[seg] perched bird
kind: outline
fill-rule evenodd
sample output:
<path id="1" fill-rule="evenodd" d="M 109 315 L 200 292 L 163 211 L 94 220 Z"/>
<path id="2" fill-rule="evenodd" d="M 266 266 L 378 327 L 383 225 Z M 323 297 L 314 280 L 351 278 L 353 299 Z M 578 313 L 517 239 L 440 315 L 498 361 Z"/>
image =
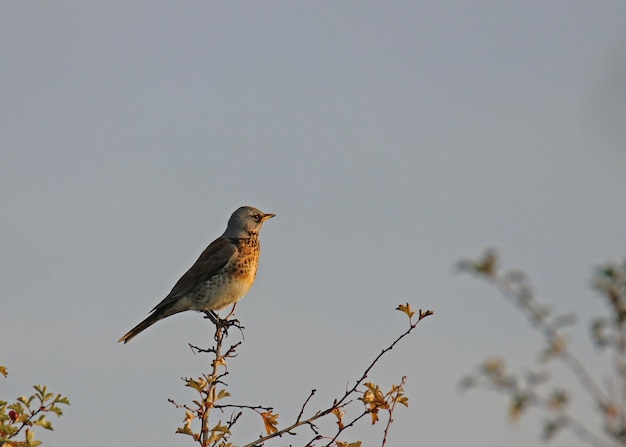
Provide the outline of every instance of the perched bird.
<path id="1" fill-rule="evenodd" d="M 207 316 L 214 315 L 212 311 L 218 311 L 238 302 L 248 291 L 255 280 L 260 252 L 260 244 L 259 233 L 264 222 L 276 214 L 266 214 L 253 207 L 243 205 L 231 215 L 225 232 L 208 246 L 189 270 L 180 278 L 171 291 L 151 312 L 149 316 L 121 338 L 119 342 L 126 343 L 138 334 L 161 319 L 183 311 L 194 310 L 207 313 Z"/>

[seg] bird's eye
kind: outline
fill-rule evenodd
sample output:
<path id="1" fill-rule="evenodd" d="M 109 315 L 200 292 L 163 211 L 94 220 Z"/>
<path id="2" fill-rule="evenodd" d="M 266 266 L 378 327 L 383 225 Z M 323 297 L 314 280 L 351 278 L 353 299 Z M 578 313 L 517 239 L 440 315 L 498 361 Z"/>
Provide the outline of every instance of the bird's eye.
<path id="1" fill-rule="evenodd" d="M 257 213 L 252 216 L 254 221 L 259 222 L 261 219 L 261 215 Z"/>

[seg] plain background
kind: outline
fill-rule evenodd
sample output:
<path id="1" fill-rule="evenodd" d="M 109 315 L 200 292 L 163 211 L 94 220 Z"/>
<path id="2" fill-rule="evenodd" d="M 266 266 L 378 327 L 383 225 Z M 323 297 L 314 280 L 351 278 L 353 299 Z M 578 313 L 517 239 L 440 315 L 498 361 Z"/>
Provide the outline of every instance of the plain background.
<path id="1" fill-rule="evenodd" d="M 2 285 L 0 364 L 8 366 L 10 377 L 0 381 L 2 399 L 13 400 L 39 382 L 69 397 L 72 403 L 52 433 L 37 432 L 48 446 L 193 445 L 190 439 L 173 433 L 184 416 L 166 398 L 189 403 L 193 396 L 179 379 L 206 371 L 206 358 L 192 355 L 186 344 L 209 342 L 210 326 L 195 313 L 168 318 L 123 347 L 115 342 L 159 302 L 209 242 L 223 232 L 230 213 L 246 203 L 277 214 L 262 230 L 263 254 L 256 284 L 236 311 L 247 336 L 227 376 L 235 403 L 272 405 L 286 423 L 294 417 L 311 389 L 319 390 L 309 408 L 320 410 L 357 378 L 373 357 L 406 327 L 405 317 L 393 309 L 401 302 L 436 311 L 369 376 L 386 388 L 406 374 L 410 407 L 397 410 L 389 445 L 533 445 L 539 443 L 541 416 L 533 413 L 511 426 L 505 398 L 478 392 L 460 394 L 457 383 L 487 356 L 500 352 L 517 372 L 535 364 L 542 338 L 486 284 L 454 272 L 458 259 L 480 255 L 487 246 L 499 249 L 505 265 L 527 270 L 540 300 L 579 315 L 579 323 L 569 336 L 573 346 L 603 383 L 608 376 L 607 359 L 594 352 L 587 338 L 589 318 L 605 313 L 605 306 L 589 285 L 594 266 L 624 257 L 626 166 L 626 5 L 621 1 L 549 1 L 502 2 L 478 1 L 319 2 L 7 1 L 0 6 L 0 266 Z M 364 426 L 343 438 L 380 446 L 383 426 Z M 599 423 L 583 392 L 577 391 L 573 401 L 580 418 L 597 427 Z M 233 442 L 250 441 L 264 429 L 252 415 Z M 552 443 L 556 446 L 583 445 L 567 433 Z"/>

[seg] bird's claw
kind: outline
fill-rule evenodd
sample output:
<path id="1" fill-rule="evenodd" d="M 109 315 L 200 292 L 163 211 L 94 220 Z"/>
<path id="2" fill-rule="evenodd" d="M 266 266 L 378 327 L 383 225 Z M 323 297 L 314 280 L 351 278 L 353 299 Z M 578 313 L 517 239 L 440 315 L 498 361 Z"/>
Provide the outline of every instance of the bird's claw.
<path id="1" fill-rule="evenodd" d="M 243 327 L 238 319 L 229 319 L 227 318 L 223 319 L 218 316 L 215 312 L 211 311 L 205 311 L 205 317 L 211 320 L 216 326 L 216 339 L 218 331 L 223 330 L 225 335 L 228 335 L 228 329 L 233 326 L 243 332 L 244 327 Z"/>

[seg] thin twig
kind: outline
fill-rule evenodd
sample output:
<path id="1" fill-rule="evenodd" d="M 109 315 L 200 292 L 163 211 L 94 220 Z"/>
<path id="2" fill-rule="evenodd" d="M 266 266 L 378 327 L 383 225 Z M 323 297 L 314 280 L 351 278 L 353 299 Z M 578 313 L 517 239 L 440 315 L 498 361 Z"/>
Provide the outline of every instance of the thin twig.
<path id="1" fill-rule="evenodd" d="M 300 421 L 303 414 L 306 406 L 310 400 L 314 395 L 316 393 L 316 389 L 313 389 L 303 404 L 296 420 L 296 422 Z"/>
<path id="2" fill-rule="evenodd" d="M 378 355 L 370 364 L 366 369 L 361 378 L 357 380 L 352 388 L 346 392 L 342 398 L 336 403 L 337 405 L 342 403 L 345 399 L 355 391 L 367 377 L 369 373 L 382 356 L 394 348 L 396 344 L 411 333 L 415 329 L 417 325 L 421 320 L 427 316 L 432 315 L 432 311 L 429 310 L 423 313 L 420 309 L 420 315 L 419 319 L 415 322 L 410 322 L 409 330 L 407 330 L 397 338 L 393 342 L 391 345 L 383 349 Z"/>
<path id="3" fill-rule="evenodd" d="M 214 408 L 219 409 L 235 408 L 242 409 L 247 409 L 256 411 L 259 410 L 269 411 L 273 411 L 273 407 L 267 407 L 259 405 L 257 406 L 248 405 L 232 404 L 218 404 L 213 406 Z"/>
<path id="4" fill-rule="evenodd" d="M 349 423 L 340 428 L 334 436 L 324 447 L 329 447 L 331 446 L 333 442 L 335 442 L 341 433 L 350 427 L 354 426 L 357 422 L 365 416 L 371 412 L 367 410 L 364 410 L 360 415 L 355 418 Z"/>
<path id="5" fill-rule="evenodd" d="M 391 407 L 389 411 L 389 417 L 384 431 L 384 435 L 381 447 L 385 447 L 387 443 L 388 434 L 390 427 L 393 422 L 393 415 L 397 401 L 397 399 L 393 399 Z M 402 391 L 406 383 L 407 377 L 403 375 L 401 382 L 399 386 L 399 390 Z"/>

